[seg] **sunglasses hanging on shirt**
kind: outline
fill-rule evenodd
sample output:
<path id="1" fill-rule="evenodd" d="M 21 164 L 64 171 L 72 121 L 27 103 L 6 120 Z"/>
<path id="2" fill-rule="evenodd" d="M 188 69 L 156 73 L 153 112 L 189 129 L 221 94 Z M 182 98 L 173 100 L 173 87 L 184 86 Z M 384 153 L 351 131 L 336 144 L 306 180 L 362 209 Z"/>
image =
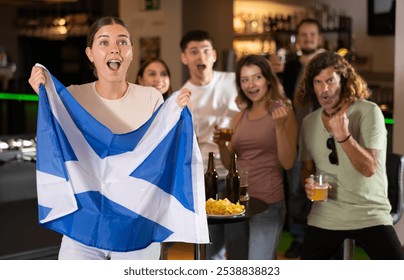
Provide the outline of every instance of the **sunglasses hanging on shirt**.
<path id="1" fill-rule="evenodd" d="M 333 136 L 332 136 L 327 139 L 326 144 L 327 148 L 331 150 L 331 152 L 328 157 L 331 164 L 338 165 L 339 163 L 337 154 L 336 149 L 335 140 Z"/>

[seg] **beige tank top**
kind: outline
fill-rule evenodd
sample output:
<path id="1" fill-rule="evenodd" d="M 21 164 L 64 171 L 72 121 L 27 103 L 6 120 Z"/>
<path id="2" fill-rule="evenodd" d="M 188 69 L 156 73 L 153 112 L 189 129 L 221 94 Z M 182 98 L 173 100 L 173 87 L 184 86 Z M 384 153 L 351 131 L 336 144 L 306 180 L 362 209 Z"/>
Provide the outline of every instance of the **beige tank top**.
<path id="1" fill-rule="evenodd" d="M 100 122 L 107 127 L 114 133 L 118 134 L 127 133 L 137 129 L 147 121 L 158 107 L 162 104 L 163 100 L 161 93 L 153 87 L 145 87 L 138 85 L 129 83 L 128 89 L 122 98 L 114 100 L 106 99 L 100 96 L 95 89 L 95 82 L 86 84 L 69 86 L 68 89 L 79 103 L 93 116 Z"/>

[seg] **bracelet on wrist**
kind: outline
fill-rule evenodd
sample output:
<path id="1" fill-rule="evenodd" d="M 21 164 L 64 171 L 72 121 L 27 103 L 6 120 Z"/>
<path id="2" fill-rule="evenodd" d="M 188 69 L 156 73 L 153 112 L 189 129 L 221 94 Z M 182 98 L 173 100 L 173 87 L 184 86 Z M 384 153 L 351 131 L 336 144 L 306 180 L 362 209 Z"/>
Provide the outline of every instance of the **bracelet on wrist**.
<path id="1" fill-rule="evenodd" d="M 349 134 L 344 140 L 340 141 L 337 140 L 337 142 L 341 144 L 342 143 L 346 142 L 351 136 L 351 134 Z"/>

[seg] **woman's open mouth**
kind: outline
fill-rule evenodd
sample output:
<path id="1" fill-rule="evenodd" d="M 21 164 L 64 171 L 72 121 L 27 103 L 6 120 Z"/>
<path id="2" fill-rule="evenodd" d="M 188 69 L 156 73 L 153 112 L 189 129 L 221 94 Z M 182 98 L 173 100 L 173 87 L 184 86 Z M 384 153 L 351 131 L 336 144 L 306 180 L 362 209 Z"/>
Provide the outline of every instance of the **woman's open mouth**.
<path id="1" fill-rule="evenodd" d="M 109 60 L 107 63 L 108 67 L 112 70 L 118 70 L 121 64 L 121 61 L 117 60 Z"/>

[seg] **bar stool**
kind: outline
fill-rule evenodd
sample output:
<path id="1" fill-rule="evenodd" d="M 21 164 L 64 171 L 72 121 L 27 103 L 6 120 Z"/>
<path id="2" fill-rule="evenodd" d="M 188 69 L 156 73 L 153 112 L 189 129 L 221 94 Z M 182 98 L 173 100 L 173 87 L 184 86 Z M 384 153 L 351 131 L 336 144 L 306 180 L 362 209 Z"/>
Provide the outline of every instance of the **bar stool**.
<path id="1" fill-rule="evenodd" d="M 400 219 L 403 213 L 403 195 L 404 173 L 404 156 L 399 154 L 393 153 L 387 153 L 386 158 L 386 167 L 388 182 L 388 197 L 392 208 L 390 213 L 393 219 L 393 224 L 396 224 Z M 349 260 L 353 259 L 354 252 L 355 248 L 355 241 L 351 239 L 345 239 L 343 246 L 343 260 Z"/>

